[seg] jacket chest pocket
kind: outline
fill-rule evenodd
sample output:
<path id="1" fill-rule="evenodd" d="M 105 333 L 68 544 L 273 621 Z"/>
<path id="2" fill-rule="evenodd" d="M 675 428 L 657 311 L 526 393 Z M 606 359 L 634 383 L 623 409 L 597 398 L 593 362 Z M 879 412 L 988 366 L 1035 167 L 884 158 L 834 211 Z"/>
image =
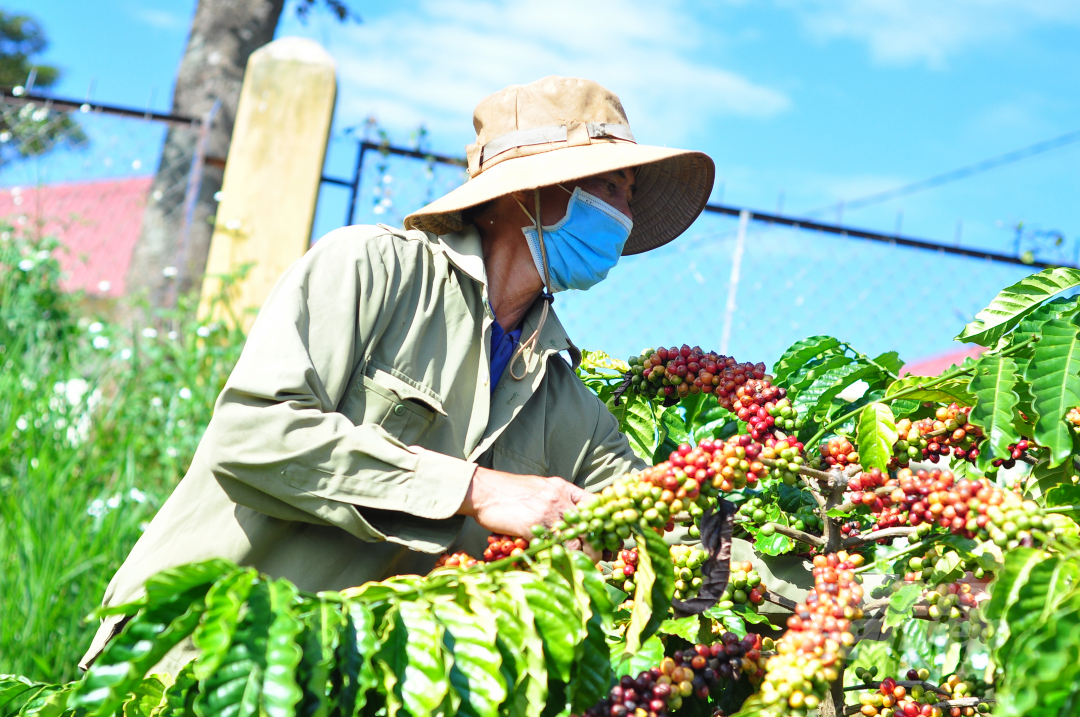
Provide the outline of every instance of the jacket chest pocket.
<path id="1" fill-rule="evenodd" d="M 446 416 L 441 401 L 386 371 L 369 364 L 364 373 L 356 383 L 341 406 L 340 411 L 355 424 L 377 424 L 405 445 L 414 445 L 418 443 L 440 414 Z"/>

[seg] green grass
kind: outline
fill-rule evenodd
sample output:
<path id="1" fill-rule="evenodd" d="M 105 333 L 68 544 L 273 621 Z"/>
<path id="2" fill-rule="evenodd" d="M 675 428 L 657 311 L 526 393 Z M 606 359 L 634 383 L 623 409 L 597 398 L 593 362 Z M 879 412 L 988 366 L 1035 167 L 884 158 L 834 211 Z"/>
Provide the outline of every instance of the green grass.
<path id="1" fill-rule="evenodd" d="M 64 682 L 78 676 L 77 664 L 95 629 L 85 618 L 98 604 L 111 577 L 158 508 L 184 473 L 212 412 L 213 403 L 239 353 L 244 338 L 239 331 L 196 322 L 190 299 L 173 312 L 159 312 L 137 325 L 122 327 L 79 313 L 79 298 L 58 291 L 59 267 L 51 256 L 56 244 L 13 237 L 10 227 L 0 227 L 0 673 L 15 673 L 50 682 Z"/>

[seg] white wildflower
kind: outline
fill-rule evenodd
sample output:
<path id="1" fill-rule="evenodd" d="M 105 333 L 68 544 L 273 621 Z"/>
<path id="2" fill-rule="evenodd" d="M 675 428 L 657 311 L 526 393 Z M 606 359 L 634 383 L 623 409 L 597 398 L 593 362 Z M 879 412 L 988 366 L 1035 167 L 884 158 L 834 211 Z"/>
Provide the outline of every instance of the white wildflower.
<path id="1" fill-rule="evenodd" d="M 170 446 L 166 450 L 167 455 L 172 458 L 176 458 L 179 454 L 178 450 L 174 447 Z"/>
<path id="2" fill-rule="evenodd" d="M 174 331 L 170 331 L 167 335 L 169 339 L 174 341 L 178 339 L 180 337 L 179 336 L 178 332 Z"/>
<path id="3" fill-rule="evenodd" d="M 49 258 L 50 252 L 46 250 L 39 250 L 35 256 L 36 260 L 39 262 L 44 261 Z"/>
<path id="4" fill-rule="evenodd" d="M 40 463 L 38 458 L 35 457 L 30 460 L 30 465 L 32 469 L 36 469 L 39 467 Z M 37 424 L 37 422 L 34 423 Z"/>
<path id="5" fill-rule="evenodd" d="M 96 499 L 91 502 L 87 509 L 88 516 L 89 515 L 96 518 L 104 516 L 107 512 L 106 506 L 104 501 L 100 499 Z"/>
<path id="6" fill-rule="evenodd" d="M 25 416 L 20 416 L 16 421 L 16 428 L 20 431 L 26 431 L 29 426 L 29 422 Z"/>
<path id="7" fill-rule="evenodd" d="M 108 498 L 106 502 L 107 507 L 111 509 L 117 509 L 121 504 L 122 500 L 122 496 L 119 494 L 115 494 Z"/>
<path id="8" fill-rule="evenodd" d="M 33 269 L 35 265 L 34 261 L 30 259 L 23 259 L 18 263 L 18 267 L 22 272 L 27 272 Z"/>
<path id="9" fill-rule="evenodd" d="M 108 347 L 110 343 L 109 339 L 107 337 L 99 335 L 94 338 L 92 343 L 94 348 L 99 349 L 104 349 Z"/>
<path id="10" fill-rule="evenodd" d="M 120 353 L 120 358 L 125 361 L 130 360 L 133 354 L 132 350 L 128 348 L 124 348 Z"/>
<path id="11" fill-rule="evenodd" d="M 151 339 L 157 338 L 158 334 L 157 330 L 153 328 L 149 327 L 143 329 L 141 333 L 144 338 Z"/>
<path id="12" fill-rule="evenodd" d="M 196 330 L 196 334 L 200 337 L 204 338 L 209 337 L 211 331 L 208 326 L 201 326 Z"/>
<path id="13" fill-rule="evenodd" d="M 93 322 L 88 328 L 89 333 L 94 334 L 100 333 L 103 330 L 104 326 L 101 322 Z"/>
<path id="14" fill-rule="evenodd" d="M 99 282 L 98 286 L 98 290 L 103 293 L 108 292 L 111 288 L 111 282 L 107 281 L 108 280 L 104 280 Z"/>
<path id="15" fill-rule="evenodd" d="M 187 387 L 182 387 L 179 391 L 179 397 L 183 400 L 188 400 L 192 398 L 192 391 Z"/>
<path id="16" fill-rule="evenodd" d="M 137 503 L 141 503 L 145 502 L 147 498 L 146 494 L 137 488 L 133 486 L 130 490 L 128 495 L 129 499 Z"/>
<path id="17" fill-rule="evenodd" d="M 163 401 L 160 397 L 156 396 L 151 399 L 151 405 L 154 407 L 160 407 L 163 405 Z"/>

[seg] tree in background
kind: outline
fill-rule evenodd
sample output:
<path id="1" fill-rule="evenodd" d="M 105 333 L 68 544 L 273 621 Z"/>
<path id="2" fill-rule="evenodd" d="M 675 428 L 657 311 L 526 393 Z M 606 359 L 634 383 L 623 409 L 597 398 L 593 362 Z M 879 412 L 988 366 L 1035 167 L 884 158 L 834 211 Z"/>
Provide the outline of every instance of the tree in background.
<path id="1" fill-rule="evenodd" d="M 205 269 L 216 210 L 215 194 L 220 190 L 245 70 L 250 53 L 271 41 L 287 0 L 199 0 L 176 81 L 172 113 L 202 118 L 218 99 L 222 103 L 209 132 L 207 157 L 186 248 L 181 246 L 184 221 L 184 192 L 198 136 L 189 128 L 173 127 L 168 131 L 139 236 L 125 281 L 130 291 L 144 291 L 153 307 L 173 304 L 177 295 L 199 287 Z M 327 8 L 339 21 L 360 20 L 342 0 L 297 0 L 296 13 L 305 20 L 318 5 Z M 181 265 L 184 271 L 167 273 L 181 278 L 181 286 L 173 287 L 165 269 Z"/>
<path id="2" fill-rule="evenodd" d="M 24 85 L 32 75 L 34 87 L 45 88 L 54 84 L 61 75 L 58 67 L 33 61 L 48 48 L 47 36 L 37 20 L 30 16 L 0 11 L 0 86 L 9 87 Z M 86 142 L 86 138 L 77 124 L 68 114 L 51 111 L 28 103 L 16 111 L 0 115 L 0 165 L 10 157 L 42 154 L 61 143 L 76 145 Z"/>

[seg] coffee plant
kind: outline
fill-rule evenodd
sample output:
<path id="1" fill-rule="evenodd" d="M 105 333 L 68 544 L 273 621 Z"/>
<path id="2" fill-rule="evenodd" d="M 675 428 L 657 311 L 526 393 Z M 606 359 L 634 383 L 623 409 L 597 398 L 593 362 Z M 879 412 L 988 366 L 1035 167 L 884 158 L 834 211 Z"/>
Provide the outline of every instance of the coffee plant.
<path id="1" fill-rule="evenodd" d="M 124 627 L 81 680 L 61 685 L 0 676 L 0 716 L 247 717 L 395 717 L 399 715 L 665 717 L 880 715 L 886 717 L 1073 715 L 1080 711 L 1080 487 L 1080 298 L 1059 295 L 1080 288 L 1080 271 L 1049 268 L 1003 290 L 956 338 L 983 347 L 983 353 L 934 376 L 906 375 L 896 352 L 870 357 L 837 338 L 817 335 L 793 344 L 770 369 L 692 346 L 649 349 L 625 362 L 586 351 L 578 376 L 610 409 L 647 469 L 615 479 L 553 523 L 524 536 L 492 535 L 482 556 L 443 555 L 429 576 L 401 576 L 339 592 L 306 593 L 287 583 L 220 560 L 184 566 L 154 576 L 140 600 L 98 612 L 128 618 Z M 201 654 L 176 675 L 155 674 L 155 666 L 173 647 L 190 638 Z M 598 564 L 568 545 L 585 544 L 601 556 Z"/>

